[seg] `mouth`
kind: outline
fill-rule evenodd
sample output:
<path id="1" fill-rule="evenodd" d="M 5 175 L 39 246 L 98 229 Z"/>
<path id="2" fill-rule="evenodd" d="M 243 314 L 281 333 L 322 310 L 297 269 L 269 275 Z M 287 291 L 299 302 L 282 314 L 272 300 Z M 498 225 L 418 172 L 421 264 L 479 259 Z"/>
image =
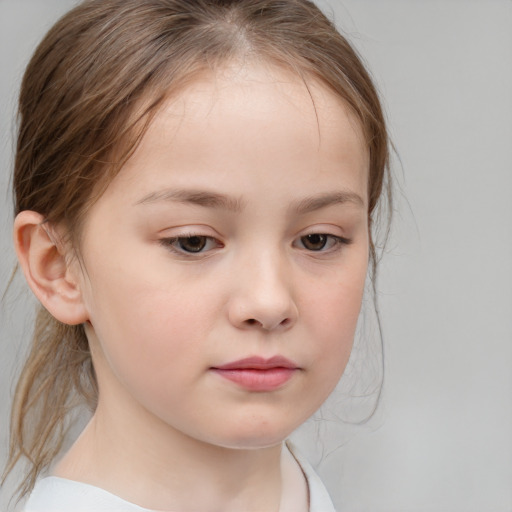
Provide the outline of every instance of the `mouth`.
<path id="1" fill-rule="evenodd" d="M 273 391 L 280 388 L 294 376 L 301 368 L 293 362 L 281 356 L 277 356 L 267 359 L 255 356 L 228 363 L 218 367 L 212 367 L 211 370 L 223 378 L 249 391 L 264 392 Z"/>

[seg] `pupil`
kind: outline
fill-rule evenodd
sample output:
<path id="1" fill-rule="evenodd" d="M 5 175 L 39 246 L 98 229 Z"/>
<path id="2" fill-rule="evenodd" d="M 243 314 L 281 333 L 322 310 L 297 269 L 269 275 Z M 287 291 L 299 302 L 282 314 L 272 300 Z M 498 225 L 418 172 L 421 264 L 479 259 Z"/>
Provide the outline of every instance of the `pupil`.
<path id="1" fill-rule="evenodd" d="M 303 243 L 306 248 L 310 250 L 320 250 L 324 248 L 327 242 L 327 236 L 320 234 L 311 234 L 303 237 Z"/>
<path id="2" fill-rule="evenodd" d="M 189 237 L 180 239 L 179 244 L 182 249 L 188 252 L 200 252 L 205 247 L 206 243 L 206 237 L 200 236 Z"/>

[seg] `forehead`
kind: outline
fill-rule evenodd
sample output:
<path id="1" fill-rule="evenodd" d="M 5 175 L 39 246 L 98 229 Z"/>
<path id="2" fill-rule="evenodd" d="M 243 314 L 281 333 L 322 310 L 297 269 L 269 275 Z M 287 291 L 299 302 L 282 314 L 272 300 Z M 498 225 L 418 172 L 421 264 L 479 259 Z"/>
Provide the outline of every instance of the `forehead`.
<path id="1" fill-rule="evenodd" d="M 364 140 L 361 122 L 342 97 L 314 77 L 281 67 L 264 61 L 236 62 L 199 75 L 183 87 L 166 101 L 156 116 L 156 126 L 151 131 L 159 130 L 162 118 L 174 117 L 182 121 L 212 118 L 214 114 L 221 110 L 250 114 L 255 121 L 275 119 L 280 114 L 284 121 L 286 114 L 293 118 L 300 118 L 309 127 L 315 128 L 318 137 L 322 136 L 321 129 L 332 129 L 334 124 L 345 123 L 346 132 L 353 132 L 364 149 L 367 145 Z"/>
<path id="2" fill-rule="evenodd" d="M 296 73 L 263 63 L 240 64 L 236 63 L 200 76 L 166 100 L 156 114 L 137 149 L 118 176 L 124 180 L 139 179 L 138 172 L 151 159 L 153 168 L 178 167 L 189 179 L 199 167 L 209 168 L 213 175 L 228 171 L 271 167 L 278 170 L 290 165 L 290 159 L 311 161 L 311 168 L 321 168 L 325 159 L 342 161 L 344 166 L 359 169 L 358 177 L 366 189 L 368 170 L 368 150 L 359 121 L 342 98 L 318 81 L 311 78 L 303 78 Z M 173 173 L 176 180 L 180 177 Z"/>

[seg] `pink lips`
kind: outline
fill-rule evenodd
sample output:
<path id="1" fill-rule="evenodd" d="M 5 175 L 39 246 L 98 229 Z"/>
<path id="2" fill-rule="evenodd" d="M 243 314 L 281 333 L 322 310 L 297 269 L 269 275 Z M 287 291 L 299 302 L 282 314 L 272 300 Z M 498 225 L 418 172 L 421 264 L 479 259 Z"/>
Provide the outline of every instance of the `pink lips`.
<path id="1" fill-rule="evenodd" d="M 260 391 L 260 392 L 276 390 L 285 384 L 299 368 L 295 363 L 281 356 L 276 356 L 268 359 L 255 356 L 236 361 L 217 367 L 210 369 L 226 379 L 233 382 L 246 389 L 252 391 Z"/>

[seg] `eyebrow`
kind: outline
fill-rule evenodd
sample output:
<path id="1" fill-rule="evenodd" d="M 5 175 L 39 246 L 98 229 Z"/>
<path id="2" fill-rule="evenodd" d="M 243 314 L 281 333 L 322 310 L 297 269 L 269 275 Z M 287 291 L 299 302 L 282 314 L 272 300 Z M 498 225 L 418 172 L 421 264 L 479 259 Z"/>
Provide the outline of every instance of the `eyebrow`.
<path id="1" fill-rule="evenodd" d="M 176 202 L 187 203 L 208 208 L 213 208 L 222 209 L 239 213 L 243 210 L 242 200 L 236 198 L 213 192 L 196 190 L 182 189 L 168 189 L 151 193 L 145 196 L 134 204 L 151 204 L 157 202 Z"/>
<path id="2" fill-rule="evenodd" d="M 242 200 L 237 198 L 218 193 L 207 191 L 183 189 L 168 189 L 160 191 L 153 192 L 145 196 L 134 204 L 152 204 L 158 202 L 176 202 L 187 203 L 208 208 L 217 208 L 239 213 L 243 210 L 244 205 Z M 305 214 L 337 204 L 343 204 L 350 203 L 359 207 L 365 207 L 365 203 L 362 197 L 357 193 L 350 191 L 338 191 L 336 192 L 319 194 L 304 198 L 294 203 L 290 206 L 290 210 L 297 214 Z"/>
<path id="3" fill-rule="evenodd" d="M 356 206 L 364 208 L 365 207 L 365 203 L 362 197 L 357 193 L 350 191 L 337 191 L 339 192 L 326 193 L 304 198 L 292 206 L 292 210 L 296 213 L 301 214 L 305 214 L 337 204 L 343 204 L 350 203 Z"/>

